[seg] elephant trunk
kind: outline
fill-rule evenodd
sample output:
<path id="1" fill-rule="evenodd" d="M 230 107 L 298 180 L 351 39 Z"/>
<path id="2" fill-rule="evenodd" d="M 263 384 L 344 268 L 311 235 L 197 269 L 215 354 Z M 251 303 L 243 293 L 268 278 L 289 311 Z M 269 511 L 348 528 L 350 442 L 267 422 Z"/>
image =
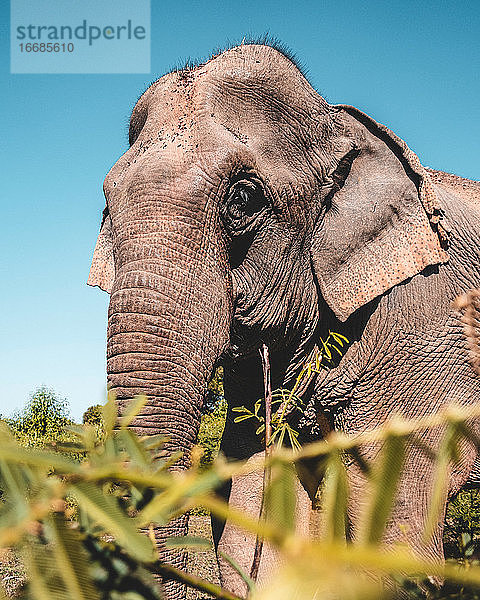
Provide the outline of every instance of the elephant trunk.
<path id="1" fill-rule="evenodd" d="M 227 275 L 219 264 L 211 260 L 206 251 L 200 252 L 194 246 L 189 253 L 184 247 L 172 250 L 172 240 L 167 239 L 136 243 L 144 255 L 154 248 L 158 258 L 140 261 L 136 256 L 124 262 L 117 273 L 109 307 L 107 343 L 107 361 L 108 383 L 116 395 L 121 414 L 133 396 L 144 393 L 148 398 L 147 404 L 131 426 L 141 435 L 161 434 L 168 437 L 167 449 L 188 452 L 196 439 L 203 396 L 215 362 L 227 344 L 230 312 Z"/>
<path id="2" fill-rule="evenodd" d="M 230 311 L 229 286 L 226 268 L 215 250 L 199 238 L 205 232 L 182 230 L 181 238 L 171 222 L 172 230 L 156 235 L 130 236 L 123 245 L 109 307 L 107 346 L 107 369 L 110 388 L 115 392 L 121 415 L 134 395 L 145 394 L 148 398 L 147 403 L 132 424 L 132 428 L 140 435 L 163 435 L 167 436 L 166 449 L 169 453 L 179 450 L 185 453 L 175 468 L 185 468 L 188 464 L 188 456 L 197 436 L 203 397 L 216 360 L 228 342 Z M 163 547 L 163 541 L 167 535 L 186 535 L 187 517 L 181 517 L 167 527 L 157 529 L 155 533 L 162 559 L 179 567 L 185 565 L 185 555 L 168 553 Z M 179 584 L 171 582 L 166 585 L 168 597 L 181 597 L 183 593 Z M 179 248 L 179 239 L 184 241 Z"/>

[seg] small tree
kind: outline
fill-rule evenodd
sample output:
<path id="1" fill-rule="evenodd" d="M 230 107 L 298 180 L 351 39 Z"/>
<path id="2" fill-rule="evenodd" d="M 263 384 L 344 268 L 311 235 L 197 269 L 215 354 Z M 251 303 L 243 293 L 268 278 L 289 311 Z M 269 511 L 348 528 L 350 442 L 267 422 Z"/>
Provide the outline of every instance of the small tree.
<path id="1" fill-rule="evenodd" d="M 66 426 L 72 423 L 69 417 L 69 408 L 67 400 L 56 395 L 54 391 L 43 386 L 33 393 L 24 409 L 18 413 L 11 419 L 7 420 L 8 424 L 13 431 L 21 437 L 25 437 L 32 441 L 39 440 L 56 440 L 64 433 Z"/>
<path id="2" fill-rule="evenodd" d="M 474 553 L 478 554 L 480 547 L 480 490 L 475 488 L 462 490 L 452 499 L 447 508 L 445 524 L 446 524 L 444 536 L 446 555 L 456 558 L 462 557 L 467 558 L 471 557 Z"/>
<path id="3" fill-rule="evenodd" d="M 97 404 L 89 407 L 83 414 L 83 424 L 89 425 L 93 427 L 96 433 L 96 437 L 98 444 L 104 439 L 105 433 L 104 418 L 103 420 L 102 406 Z"/>
<path id="4" fill-rule="evenodd" d="M 83 414 L 82 422 L 85 424 L 89 424 L 97 426 L 103 423 L 102 410 L 102 406 L 98 404 L 89 407 Z"/>

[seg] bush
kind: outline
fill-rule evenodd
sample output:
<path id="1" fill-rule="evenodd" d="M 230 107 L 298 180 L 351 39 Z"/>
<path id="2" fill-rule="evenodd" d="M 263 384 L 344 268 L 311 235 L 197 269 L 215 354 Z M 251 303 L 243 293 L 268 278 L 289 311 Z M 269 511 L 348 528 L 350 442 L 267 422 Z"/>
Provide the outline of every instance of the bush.
<path id="1" fill-rule="evenodd" d="M 83 414 L 82 422 L 85 424 L 87 423 L 93 425 L 99 425 L 103 423 L 102 410 L 102 406 L 97 404 L 89 407 Z"/>
<path id="2" fill-rule="evenodd" d="M 392 597 L 382 586 L 380 576 L 392 582 L 410 577 L 400 585 L 410 598 L 424 598 L 428 588 L 430 598 L 477 598 L 480 587 L 480 567 L 473 562 L 467 570 L 452 560 L 443 565 L 434 560 L 421 559 L 403 545 L 385 551 L 381 542 L 389 519 L 405 453 L 419 431 L 444 423 L 455 448 L 465 439 L 476 439 L 467 425 L 472 416 L 460 408 L 412 423 L 398 420 L 356 437 L 339 436 L 295 450 L 274 447 L 268 457 L 255 463 L 226 463 L 220 460 L 201 470 L 196 463 L 187 471 L 170 471 L 171 460 L 161 454 L 161 437 L 139 438 L 127 427 L 147 399 L 138 398 L 118 424 L 115 403 L 112 397 L 104 409 L 105 437 L 100 442 L 93 441 L 91 426 L 76 427 L 77 439 L 70 450 L 85 453 L 85 461 L 81 465 L 63 455 L 42 449 L 22 448 L 7 429 L 0 424 L 0 485 L 6 496 L 0 507 L 0 547 L 16 547 L 23 558 L 29 584 L 25 597 L 34 600 L 57 597 L 112 600 L 138 598 L 159 598 L 161 593 L 155 586 L 152 573 L 184 582 L 218 598 L 238 598 L 214 585 L 157 560 L 151 537 L 140 534 L 137 529 L 149 529 L 152 525 L 164 523 L 200 505 L 220 519 L 228 518 L 233 525 L 262 538 L 278 551 L 282 564 L 271 583 L 258 590 L 245 573 L 252 600 L 285 600 L 296 597 L 308 600 L 312 598 L 362 600 Z M 295 535 L 295 462 L 316 457 L 324 470 L 326 483 L 322 496 L 324 531 L 317 540 Z M 371 490 L 365 498 L 364 513 L 358 540 L 348 542 L 345 538 L 346 509 L 349 492 L 343 457 L 360 461 L 362 445 L 383 442 L 379 455 L 368 465 L 361 459 Z M 234 475 L 267 469 L 264 518 L 260 521 L 221 502 L 214 491 Z M 452 448 L 442 443 L 434 464 L 436 488 L 444 485 L 445 464 L 454 459 Z M 167 545 L 172 548 L 193 547 L 200 550 L 212 545 L 207 539 L 171 537 Z M 441 505 L 433 503 L 425 533 L 431 536 L 440 516 Z M 427 580 L 431 576 L 453 583 L 440 591 Z M 79 507 L 75 521 L 64 499 L 72 496 Z"/>
<path id="3" fill-rule="evenodd" d="M 203 415 L 198 435 L 197 442 L 203 449 L 203 454 L 201 460 L 202 467 L 210 465 L 216 456 L 217 456 L 224 427 L 227 409 L 227 404 L 224 397 L 223 382 L 223 369 L 219 368 L 210 382 L 208 386 Z"/>
<path id="4" fill-rule="evenodd" d="M 462 490 L 450 501 L 446 512 L 444 542 L 446 556 L 454 558 L 472 558 L 480 553 L 480 489 L 469 489 L 467 490 Z"/>
<path id="5" fill-rule="evenodd" d="M 227 406 L 226 401 L 222 398 L 215 408 L 213 412 L 203 415 L 198 436 L 198 444 L 203 448 L 203 454 L 201 460 L 201 465 L 204 466 L 210 465 L 216 457 L 220 447 L 220 443 L 225 423 L 225 419 L 227 410 Z"/>
<path id="6" fill-rule="evenodd" d="M 69 406 L 67 400 L 60 397 L 52 390 L 42 386 L 32 394 L 24 409 L 5 421 L 20 442 L 26 446 L 41 446 L 51 442 L 66 441 L 73 438 L 66 429 L 74 423 L 69 416 Z"/>

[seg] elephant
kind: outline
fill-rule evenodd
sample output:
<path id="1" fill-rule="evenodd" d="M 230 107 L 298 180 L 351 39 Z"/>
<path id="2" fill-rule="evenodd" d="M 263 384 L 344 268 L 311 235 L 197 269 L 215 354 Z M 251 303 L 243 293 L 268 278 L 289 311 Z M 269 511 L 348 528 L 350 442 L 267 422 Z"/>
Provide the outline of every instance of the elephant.
<path id="1" fill-rule="evenodd" d="M 290 387 L 314 348 L 332 330 L 346 336 L 351 343 L 336 365 L 318 375 L 306 392 L 306 407 L 297 424 L 304 441 L 319 439 L 331 430 L 355 434 L 380 425 L 393 413 L 412 419 L 434 413 L 450 401 L 469 407 L 479 399 L 480 383 L 469 363 L 466 343 L 452 301 L 466 290 L 480 287 L 479 183 L 425 168 L 403 140 L 352 105 L 331 105 L 315 91 L 293 59 L 282 49 L 266 43 L 243 43 L 210 58 L 207 62 L 170 72 L 153 83 L 138 100 L 130 118 L 129 147 L 104 178 L 106 204 L 88 282 L 110 292 L 107 344 L 108 384 L 116 394 L 120 413 L 137 393 L 148 395 L 148 402 L 132 426 L 140 434 L 168 434 L 167 451 L 183 450 L 179 469 L 187 467 L 189 453 L 196 440 L 207 383 L 217 365 L 223 365 L 228 412 L 221 447 L 227 458 L 249 460 L 263 451 L 252 422 L 234 423 L 234 407 L 252 404 L 263 395 L 263 379 L 258 350 L 265 343 L 270 353 L 272 387 Z M 413 549 L 426 557 L 442 557 L 442 523 L 429 543 L 420 534 L 429 500 L 433 469 L 426 455 L 412 448 L 385 540 L 398 539 L 400 523 L 406 524 Z M 250 571 L 254 543 L 230 524 L 213 522 L 215 544 Z M 222 492 L 231 504 L 259 514 L 262 482 L 257 473 L 234 478 Z M 349 510 L 349 533 L 354 539 L 363 483 L 360 475 L 348 467 L 352 494 Z M 448 493 L 453 493 L 465 483 L 476 458 L 473 448 L 465 448 L 459 465 L 453 470 Z M 220 560 L 221 581 L 231 591 L 244 594 L 244 582 Z M 186 515 L 156 533 L 160 545 L 165 536 L 186 534 Z M 309 497 L 299 486 L 299 513 L 307 528 Z M 165 583 L 167 597 L 180 598 L 186 593 L 181 583 Z M 263 578 L 277 558 L 265 551 L 259 575 Z M 425 434 L 425 444 L 438 445 L 440 432 Z M 176 566 L 185 566 L 185 554 L 168 557 Z"/>

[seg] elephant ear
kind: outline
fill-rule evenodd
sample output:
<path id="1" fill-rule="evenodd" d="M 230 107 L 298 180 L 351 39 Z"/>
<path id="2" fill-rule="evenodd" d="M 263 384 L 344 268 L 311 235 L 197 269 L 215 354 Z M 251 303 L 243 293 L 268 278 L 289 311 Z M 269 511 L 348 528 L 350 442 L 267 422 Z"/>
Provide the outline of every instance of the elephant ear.
<path id="1" fill-rule="evenodd" d="M 317 223 L 312 242 L 312 263 L 324 298 L 339 319 L 345 321 L 355 310 L 432 265 L 436 265 L 447 261 L 447 235 L 440 222 L 442 214 L 438 207 L 434 189 L 418 158 L 403 141 L 387 128 L 351 106 L 339 105 L 335 107 L 338 126 L 342 134 L 338 147 L 346 146 L 350 150 L 337 156 L 330 175 L 334 185 L 322 219 Z"/>
<path id="2" fill-rule="evenodd" d="M 97 239 L 87 284 L 93 286 L 97 286 L 106 292 L 111 293 L 115 275 L 115 268 L 113 254 L 113 248 L 111 224 L 111 220 L 106 207 L 103 213 L 103 218 L 100 232 Z"/>

